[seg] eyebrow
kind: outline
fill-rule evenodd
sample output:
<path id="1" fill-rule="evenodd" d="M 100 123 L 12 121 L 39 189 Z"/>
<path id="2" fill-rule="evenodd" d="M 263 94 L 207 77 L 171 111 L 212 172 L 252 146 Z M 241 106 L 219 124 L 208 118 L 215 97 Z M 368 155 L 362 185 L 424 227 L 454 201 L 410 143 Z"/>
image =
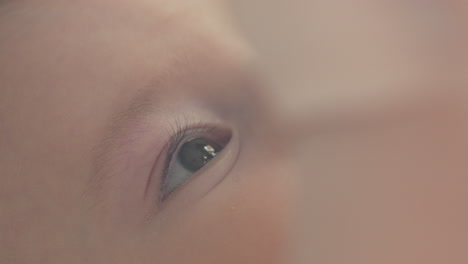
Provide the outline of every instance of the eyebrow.
<path id="1" fill-rule="evenodd" d="M 127 106 L 122 109 L 117 110 L 111 120 L 109 128 L 107 130 L 107 134 L 105 138 L 117 138 L 121 133 L 126 131 L 131 128 L 131 126 L 140 121 L 146 116 L 154 111 L 155 105 L 158 103 L 155 96 L 156 92 L 154 89 L 145 89 L 145 90 L 137 92 L 137 95 L 133 97 L 133 98 Z"/>
<path id="2" fill-rule="evenodd" d="M 127 135 L 136 127 L 140 127 L 146 118 L 157 111 L 163 97 L 157 95 L 161 90 L 154 87 L 162 87 L 168 85 L 158 80 L 154 80 L 137 91 L 135 96 L 130 99 L 126 106 L 115 109 L 111 118 L 100 141 L 93 150 L 92 169 L 85 193 L 90 194 L 96 198 L 99 203 L 99 193 L 101 193 L 106 181 L 116 172 L 112 171 L 118 155 L 122 146 L 128 143 Z M 231 89 L 232 94 L 226 98 L 207 96 L 207 105 L 216 111 L 227 119 L 237 118 L 244 124 L 249 123 L 244 119 L 248 119 L 256 109 L 256 100 L 260 98 L 254 91 L 254 86 L 260 85 L 255 81 L 253 81 L 251 71 L 232 72 L 232 78 L 225 83 L 233 88 L 240 87 L 243 89 Z"/>
<path id="3" fill-rule="evenodd" d="M 155 106 L 158 102 L 155 95 L 156 93 L 155 89 L 148 88 L 139 91 L 124 108 L 118 109 L 111 118 L 109 124 L 106 128 L 104 133 L 99 142 L 92 152 L 92 171 L 84 194 L 90 194 L 95 197 L 98 197 L 107 179 L 113 176 L 112 167 L 114 157 L 119 148 L 126 143 L 123 139 L 128 133 L 144 120 L 148 116 L 155 112 Z"/>

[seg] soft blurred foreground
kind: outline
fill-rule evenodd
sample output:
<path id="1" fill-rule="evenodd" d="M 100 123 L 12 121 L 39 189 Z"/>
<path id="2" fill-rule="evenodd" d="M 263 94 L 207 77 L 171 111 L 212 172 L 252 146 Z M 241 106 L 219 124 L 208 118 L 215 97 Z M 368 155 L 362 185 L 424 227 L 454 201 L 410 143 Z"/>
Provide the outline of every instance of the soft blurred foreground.
<path id="1" fill-rule="evenodd" d="M 275 102 L 276 117 L 291 126 L 291 136 L 303 138 L 301 145 L 289 147 L 301 169 L 297 184 L 298 201 L 291 205 L 295 212 L 291 220 L 291 246 L 286 263 L 468 263 L 468 73 L 467 33 L 468 29 L 468 4 L 462 1 L 348 1 L 330 0 L 306 1 L 294 0 L 252 1 L 238 0 L 231 3 L 246 34 L 258 52 L 259 67 L 271 101 Z"/>

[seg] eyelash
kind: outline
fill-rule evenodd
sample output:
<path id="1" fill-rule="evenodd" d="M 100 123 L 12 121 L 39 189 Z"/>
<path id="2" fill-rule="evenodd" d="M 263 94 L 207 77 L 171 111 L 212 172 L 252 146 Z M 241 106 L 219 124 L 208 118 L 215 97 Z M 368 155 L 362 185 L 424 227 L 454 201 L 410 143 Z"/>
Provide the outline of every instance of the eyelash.
<path id="1" fill-rule="evenodd" d="M 202 121 L 195 122 L 191 119 L 187 117 L 183 119 L 177 120 L 168 132 L 170 139 L 166 149 L 166 155 L 163 169 L 162 174 L 161 182 L 161 186 L 165 186 L 170 167 L 175 155 L 181 144 L 188 139 L 208 134 L 215 128 Z"/>

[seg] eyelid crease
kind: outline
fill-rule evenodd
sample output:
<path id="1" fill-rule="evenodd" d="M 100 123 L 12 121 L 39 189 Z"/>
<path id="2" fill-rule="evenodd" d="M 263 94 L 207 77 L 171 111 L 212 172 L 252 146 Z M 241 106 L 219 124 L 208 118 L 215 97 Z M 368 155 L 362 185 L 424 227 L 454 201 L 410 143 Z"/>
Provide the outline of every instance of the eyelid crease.
<path id="1" fill-rule="evenodd" d="M 161 185 L 162 189 L 166 185 L 168 172 L 172 162 L 175 154 L 178 148 L 184 141 L 189 139 L 192 137 L 199 136 L 210 132 L 216 128 L 208 124 L 208 122 L 204 122 L 200 120 L 194 121 L 196 119 L 185 116 L 183 118 L 175 119 L 175 123 L 168 132 L 170 140 L 165 149 L 166 155 L 163 168 L 161 181 Z M 160 200 L 164 200 L 162 198 L 163 193 L 161 191 Z"/>
<path id="2" fill-rule="evenodd" d="M 173 156 L 182 142 L 187 139 L 191 136 L 195 136 L 203 134 L 208 132 L 213 129 L 212 128 L 205 125 L 200 127 L 192 128 L 188 127 L 184 129 L 185 128 L 182 128 L 174 133 L 171 134 L 169 144 L 168 144 L 166 149 L 167 155 L 163 173 L 166 174 L 171 160 L 170 158 L 173 157 Z"/>

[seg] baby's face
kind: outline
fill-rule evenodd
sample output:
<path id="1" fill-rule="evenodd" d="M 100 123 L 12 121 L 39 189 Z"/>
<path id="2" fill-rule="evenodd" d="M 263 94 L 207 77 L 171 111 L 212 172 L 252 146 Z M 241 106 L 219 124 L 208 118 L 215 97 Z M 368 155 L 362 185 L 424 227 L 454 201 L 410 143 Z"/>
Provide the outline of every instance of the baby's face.
<path id="1" fill-rule="evenodd" d="M 452 25 L 459 22 L 451 14 L 466 12 L 464 8 L 434 8 L 424 1 L 360 1 L 360 6 L 338 0 L 297 1 L 312 9 L 291 5 L 289 0 L 268 2 L 282 14 L 291 14 L 285 21 L 273 17 L 267 24 L 259 14 L 250 18 L 265 26 L 253 35 L 266 57 L 258 64 L 268 78 L 259 82 L 252 64 L 254 54 L 237 32 L 220 1 L 199 0 L 177 1 L 162 0 L 0 1 L 0 263 L 284 263 L 296 263 L 287 258 L 305 258 L 304 263 L 455 263 L 466 250 L 466 175 L 467 123 L 466 61 L 464 36 Z M 246 10 L 264 10 L 264 1 L 248 1 Z M 443 11 L 436 21 L 428 19 L 434 10 Z M 427 22 L 441 26 L 425 28 Z M 272 84 L 281 89 L 265 90 Z M 291 28 L 302 29 L 296 34 Z"/>
<path id="2" fill-rule="evenodd" d="M 0 263 L 274 263 L 279 260 L 286 245 L 286 231 L 289 179 L 283 176 L 290 172 L 282 155 L 281 139 L 274 134 L 268 113 L 262 105 L 256 83 L 250 68 L 251 51 L 235 33 L 220 6 L 205 1 L 21 1 L 2 4 L 1 15 L 0 77 L 1 81 L 0 98 L 0 176 L 0 215 L 1 235 Z"/>

